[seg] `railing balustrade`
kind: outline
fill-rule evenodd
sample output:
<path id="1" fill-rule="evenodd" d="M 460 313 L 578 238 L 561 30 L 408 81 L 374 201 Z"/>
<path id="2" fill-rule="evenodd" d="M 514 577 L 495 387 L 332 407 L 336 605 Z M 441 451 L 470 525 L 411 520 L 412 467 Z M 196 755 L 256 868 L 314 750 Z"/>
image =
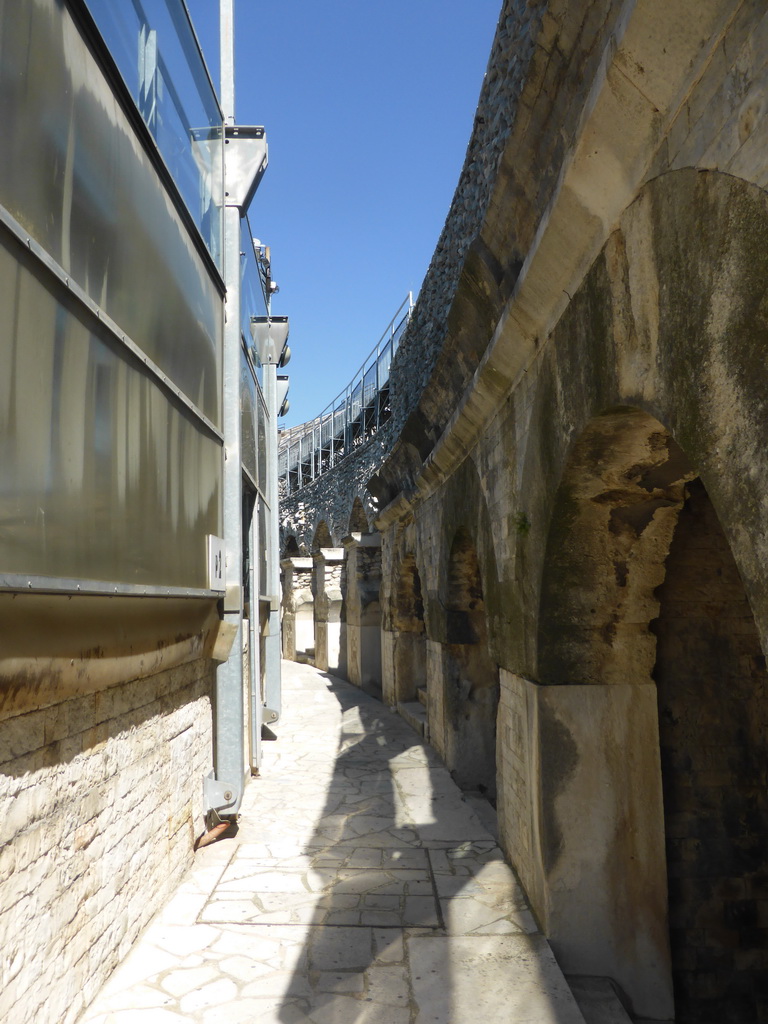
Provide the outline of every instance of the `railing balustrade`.
<path id="1" fill-rule="evenodd" d="M 413 306 L 413 293 L 409 293 L 386 328 L 378 342 L 350 382 L 316 418 L 282 433 L 279 440 L 278 473 L 280 496 L 287 497 L 325 473 L 371 438 L 390 417 L 389 374 L 392 360 L 409 320 Z"/>

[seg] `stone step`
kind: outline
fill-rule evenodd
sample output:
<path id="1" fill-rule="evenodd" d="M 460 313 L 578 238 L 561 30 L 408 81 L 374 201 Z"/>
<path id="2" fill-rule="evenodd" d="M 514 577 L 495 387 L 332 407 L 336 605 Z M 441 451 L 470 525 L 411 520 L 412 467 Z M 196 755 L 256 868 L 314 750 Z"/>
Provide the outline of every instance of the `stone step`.
<path id="1" fill-rule="evenodd" d="M 398 712 L 405 721 L 421 736 L 425 736 L 427 719 L 426 708 L 418 701 L 398 702 L 397 708 Z"/>
<path id="2" fill-rule="evenodd" d="M 566 980 L 587 1024 L 632 1024 L 632 1020 L 619 997 L 618 989 L 612 979 L 606 977 L 566 975 Z"/>
<path id="3" fill-rule="evenodd" d="M 425 707 L 427 707 L 427 690 L 426 686 L 424 687 L 419 687 L 417 690 L 417 697 L 419 702 Z"/>

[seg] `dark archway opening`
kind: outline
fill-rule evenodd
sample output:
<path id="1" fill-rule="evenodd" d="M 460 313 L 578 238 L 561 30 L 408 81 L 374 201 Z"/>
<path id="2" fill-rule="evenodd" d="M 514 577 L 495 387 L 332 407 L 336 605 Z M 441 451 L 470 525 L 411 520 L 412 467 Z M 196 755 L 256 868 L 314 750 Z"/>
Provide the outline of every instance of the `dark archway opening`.
<path id="1" fill-rule="evenodd" d="M 754 620 L 733 556 L 701 480 L 690 481 L 667 558 L 664 582 L 657 592 L 660 602 L 659 617 L 653 627 L 657 637 L 657 659 L 653 674 L 657 686 L 668 875 L 670 936 L 676 1017 L 679 1024 L 748 1024 L 768 1019 L 768 674 Z"/>
<path id="2" fill-rule="evenodd" d="M 453 540 L 448 564 L 446 626 L 444 704 L 446 737 L 445 742 L 447 762 L 458 784 L 465 790 L 478 791 L 495 805 L 496 793 L 496 727 L 499 692 L 498 666 L 491 659 L 481 575 L 475 547 L 467 531 L 460 529 Z"/>
<path id="3" fill-rule="evenodd" d="M 357 533 L 368 534 L 370 530 L 367 516 L 364 509 L 363 504 L 359 496 L 355 496 L 348 524 L 348 531 L 350 534 Z"/>
<path id="4" fill-rule="evenodd" d="M 391 621 L 394 634 L 394 657 L 395 697 L 398 704 L 420 701 L 426 708 L 426 638 L 421 580 L 414 555 L 406 554 L 399 564 L 392 593 Z"/>
<path id="5" fill-rule="evenodd" d="M 589 965 L 590 973 L 611 975 L 623 985 L 637 1008 L 664 972 L 663 959 L 670 958 L 676 1024 L 749 1024 L 768 1020 L 768 674 L 751 608 L 727 540 L 702 481 L 668 431 L 657 420 L 635 409 L 617 409 L 593 420 L 572 449 L 554 507 L 544 568 L 538 638 L 540 684 L 555 686 L 645 687 L 655 682 L 658 711 L 658 741 L 652 730 L 632 738 L 646 750 L 658 743 L 658 758 L 647 761 L 649 778 L 628 777 L 611 784 L 651 793 L 653 771 L 660 775 L 663 822 L 667 876 L 656 881 L 638 870 L 647 840 L 617 819 L 613 843 L 623 860 L 609 858 L 599 883 L 608 895 L 602 933 L 607 940 Z M 621 942 L 625 922 L 609 912 L 629 892 L 634 902 L 623 911 L 643 922 L 646 935 L 669 931 L 669 953 L 659 940 L 650 956 L 646 944 Z M 562 936 L 550 936 L 577 961 L 585 940 L 570 923 Z M 580 880 L 574 876 L 574 891 L 550 891 L 553 903 L 574 906 Z M 577 816 L 582 830 L 599 829 L 586 803 Z M 611 736 L 592 736 L 594 749 L 610 748 Z M 560 849 L 544 851 L 555 860 L 568 856 L 566 836 Z M 558 752 L 543 748 L 543 757 L 557 758 Z"/>
<path id="6" fill-rule="evenodd" d="M 301 550 L 295 535 L 290 535 L 286 539 L 281 557 L 286 558 L 297 557 L 301 556 Z"/>

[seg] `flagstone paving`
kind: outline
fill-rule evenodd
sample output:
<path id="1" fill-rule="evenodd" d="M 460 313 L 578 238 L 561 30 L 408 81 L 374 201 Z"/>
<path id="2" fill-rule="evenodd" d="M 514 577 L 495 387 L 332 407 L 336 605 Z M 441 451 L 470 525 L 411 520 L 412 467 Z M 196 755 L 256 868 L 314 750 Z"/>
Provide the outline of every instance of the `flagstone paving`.
<path id="1" fill-rule="evenodd" d="M 477 1020 L 510 1024 L 585 1024 L 581 1013 L 527 905 L 525 895 L 497 846 L 434 753 L 397 714 L 357 689 L 305 665 L 283 663 L 284 711 L 274 742 L 266 742 L 261 775 L 247 787 L 237 834 L 197 852 L 195 866 L 81 1019 L 80 1024 L 384 1024 L 468 1024 Z"/>

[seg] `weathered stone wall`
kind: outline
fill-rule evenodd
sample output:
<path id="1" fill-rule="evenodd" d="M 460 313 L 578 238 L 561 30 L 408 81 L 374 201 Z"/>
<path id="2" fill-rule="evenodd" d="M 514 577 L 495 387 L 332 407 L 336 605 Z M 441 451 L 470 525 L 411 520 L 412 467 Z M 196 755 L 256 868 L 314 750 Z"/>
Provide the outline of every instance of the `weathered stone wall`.
<path id="1" fill-rule="evenodd" d="M 391 375 L 394 439 L 400 435 L 433 371 L 445 341 L 449 317 L 463 267 L 471 249 L 479 244 L 478 237 L 499 170 L 499 166 L 513 125 L 546 5 L 518 0 L 504 0 L 471 132 L 464 164 L 448 214 L 414 309 L 412 319 L 393 361 Z"/>
<path id="2" fill-rule="evenodd" d="M 285 553 L 287 540 L 294 537 L 302 554 L 308 555 L 312 549 L 314 538 L 320 524 L 325 523 L 335 546 L 351 531 L 350 522 L 356 498 L 359 502 L 368 521 L 372 521 L 379 511 L 378 502 L 367 489 L 367 482 L 377 469 L 391 444 L 393 425 L 389 421 L 377 434 L 354 454 L 343 460 L 334 468 L 280 503 L 281 548 Z"/>
<path id="3" fill-rule="evenodd" d="M 203 831 L 202 778 L 211 768 L 211 712 L 212 662 L 203 659 L 151 676 L 14 716 L 0 722 L 0 956 L 2 960 L 0 1019 L 18 1024 L 57 1024 L 75 1021 L 191 864 L 194 839 Z"/>
<path id="4" fill-rule="evenodd" d="M 462 170 L 453 200 L 413 311 L 412 317 L 392 362 L 390 374 L 392 417 L 373 440 L 314 482 L 281 502 L 281 529 L 284 537 L 295 536 L 307 554 L 320 516 L 327 521 L 336 544 L 347 534 L 352 500 L 359 496 L 371 518 L 380 510 L 378 500 L 367 490 L 367 484 L 401 434 L 431 375 L 446 338 L 448 319 L 464 265 L 474 246 L 484 249 L 479 235 L 514 119 L 546 5 L 518 0 L 505 0 L 485 75 Z M 486 335 L 492 326 L 489 319 L 484 325 Z"/>
<path id="5" fill-rule="evenodd" d="M 679 1010 L 695 1017 L 701 997 L 699 979 L 707 974 L 707 1004 L 716 1001 L 717 1013 L 749 1019 L 764 979 L 764 969 L 755 938 L 765 904 L 765 852 L 768 835 L 768 792 L 762 781 L 768 757 L 768 674 L 754 621 L 739 574 L 713 508 L 700 481 L 692 482 L 668 556 L 667 575 L 659 591 L 660 607 L 654 630 L 658 639 L 654 677 L 657 687 L 669 883 L 669 914 L 673 975 Z M 733 989 L 733 977 L 740 974 L 741 992 Z"/>
<path id="6" fill-rule="evenodd" d="M 381 507 L 383 631 L 384 694 L 408 691 L 396 656 L 399 580 L 415 564 L 423 606 L 430 737 L 449 763 L 466 671 L 454 671 L 450 559 L 458 536 L 469 538 L 476 556 L 486 625 L 486 672 L 498 668 L 500 684 L 495 746 L 501 836 L 563 966 L 573 973 L 608 975 L 623 989 L 636 1015 L 654 1019 L 721 1020 L 736 1006 L 742 1020 L 764 1019 L 764 1000 L 752 965 L 766 962 L 756 903 L 767 872 L 763 805 L 755 790 L 754 765 L 764 762 L 761 732 L 744 723 L 763 722 L 763 656 L 768 648 L 768 449 L 768 300 L 768 199 L 767 14 L 761 6 L 732 1 L 550 2 L 522 8 L 520 30 L 532 42 L 518 97 L 509 93 L 509 129 L 482 218 L 446 297 L 437 288 L 433 316 L 415 317 L 394 374 L 412 379 L 395 419 L 397 436 L 369 486 Z M 704 487 L 715 519 L 701 516 L 693 548 L 716 560 L 732 603 L 707 630 L 709 591 L 677 555 L 692 494 Z M 718 646 L 699 658 L 717 667 L 696 674 L 683 656 L 680 622 Z M 719 746 L 708 729 L 716 720 L 728 734 Z M 665 819 L 662 788 L 679 802 Z M 706 910 L 705 935 L 691 935 Z"/>

